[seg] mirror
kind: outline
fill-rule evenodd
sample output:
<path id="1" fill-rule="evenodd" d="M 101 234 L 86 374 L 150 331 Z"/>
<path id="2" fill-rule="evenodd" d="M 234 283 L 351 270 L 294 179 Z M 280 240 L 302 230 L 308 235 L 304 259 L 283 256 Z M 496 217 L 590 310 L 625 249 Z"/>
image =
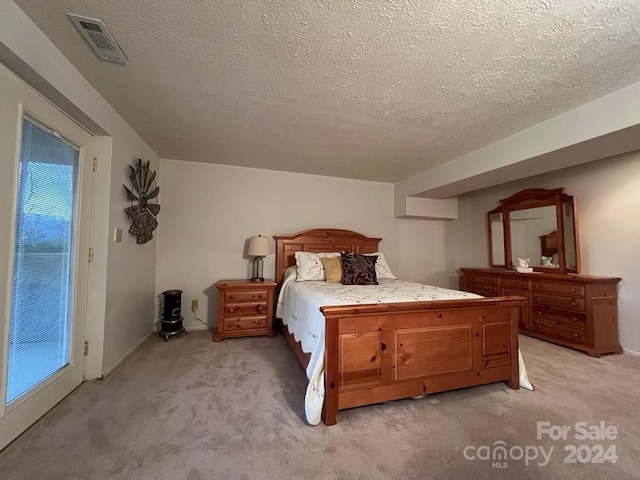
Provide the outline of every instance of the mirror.
<path id="1" fill-rule="evenodd" d="M 517 258 L 530 259 L 530 266 L 535 267 L 559 268 L 557 241 L 556 212 L 555 205 L 520 210 L 512 212 L 509 217 L 511 242 L 512 265 L 517 265 Z"/>
<path id="2" fill-rule="evenodd" d="M 487 213 L 487 221 L 490 267 L 511 268 L 518 263 L 517 258 L 530 259 L 529 265 L 537 271 L 545 271 L 559 273 L 579 273 L 579 258 L 576 209 L 573 198 L 563 193 L 564 189 L 547 190 L 543 189 L 527 189 L 499 202 L 501 206 Z"/>
<path id="3" fill-rule="evenodd" d="M 505 252 L 504 235 L 504 220 L 502 212 L 493 213 L 489 211 L 488 218 L 490 249 L 491 253 L 490 258 L 492 259 L 490 263 L 492 267 L 506 267 L 504 252 Z"/>
<path id="4" fill-rule="evenodd" d="M 574 203 L 570 201 L 567 201 L 562 204 L 563 212 L 566 264 L 568 271 L 578 273 L 577 237 L 577 221 L 574 211 L 575 207 Z"/>

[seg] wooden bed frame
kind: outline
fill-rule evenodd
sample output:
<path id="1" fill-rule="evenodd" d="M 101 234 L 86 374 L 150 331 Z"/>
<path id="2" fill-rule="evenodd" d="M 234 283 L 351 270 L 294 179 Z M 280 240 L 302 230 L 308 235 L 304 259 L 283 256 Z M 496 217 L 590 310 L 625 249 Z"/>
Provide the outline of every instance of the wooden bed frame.
<path id="1" fill-rule="evenodd" d="M 326 425 L 336 424 L 338 410 L 466 387 L 503 381 L 512 389 L 519 389 L 518 344 L 518 321 L 525 299 L 520 297 L 494 297 L 490 298 L 345 306 L 324 306 L 320 308 L 325 317 L 325 396 L 322 419 Z M 295 264 L 295 251 L 324 252 L 349 251 L 356 253 L 372 253 L 378 251 L 379 238 L 370 238 L 353 231 L 336 229 L 313 229 L 289 235 L 276 235 L 276 280 L 280 289 L 286 268 Z M 282 324 L 284 333 L 300 361 L 306 368 L 310 357 Z"/>

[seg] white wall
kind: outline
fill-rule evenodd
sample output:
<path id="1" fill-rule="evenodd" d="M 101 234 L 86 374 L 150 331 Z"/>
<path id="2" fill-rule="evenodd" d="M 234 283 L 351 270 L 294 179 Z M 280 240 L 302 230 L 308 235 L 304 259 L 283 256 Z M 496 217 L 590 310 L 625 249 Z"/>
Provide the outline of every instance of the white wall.
<path id="1" fill-rule="evenodd" d="M 136 238 L 128 233 L 130 222 L 123 209 L 129 206 L 124 189 L 122 184 L 129 184 L 129 165 L 139 158 L 151 162 L 151 170 L 159 170 L 159 160 L 155 153 L 134 133 L 126 123 L 116 128 L 113 138 L 113 154 L 111 158 L 111 171 L 107 268 L 106 301 L 104 339 L 103 372 L 108 372 L 115 366 L 151 332 L 153 328 L 155 297 L 155 275 L 156 239 L 142 245 L 136 243 Z M 123 228 L 122 242 L 116 243 L 112 240 L 114 228 Z M 162 194 L 159 199 L 161 205 L 163 201 Z"/>
<path id="2" fill-rule="evenodd" d="M 393 219 L 393 185 L 389 184 L 256 169 L 161 159 L 162 182 L 160 223 L 157 248 L 156 293 L 175 288 L 183 290 L 182 307 L 186 327 L 203 326 L 191 316 L 190 305 L 193 298 L 200 299 L 199 317 L 211 325 L 216 325 L 217 293 L 213 284 L 221 278 L 248 278 L 249 258 L 243 258 L 246 239 L 259 234 L 271 237 L 276 234 L 287 234 L 311 228 L 328 227 L 348 229 L 383 239 L 380 246 L 395 273 L 404 279 L 446 286 L 454 271 L 446 264 L 444 254 L 444 221 Z M 275 267 L 275 254 L 265 258 L 265 275 L 273 278 Z"/>
<path id="3" fill-rule="evenodd" d="M 123 209 L 128 206 L 122 185 L 128 182 L 127 167 L 138 158 L 151 161 L 153 170 L 159 167 L 158 157 L 152 150 L 73 66 L 12 0 L 0 0 L 0 60 L 47 96 L 55 103 L 91 131 L 101 136 L 96 138 L 96 149 L 100 164 L 93 181 L 94 195 L 92 209 L 92 245 L 95 250 L 95 260 L 91 267 L 93 273 L 90 279 L 90 307 L 87 334 L 91 344 L 85 370 L 87 378 L 97 377 L 110 370 L 152 331 L 154 307 L 155 261 L 155 240 L 145 245 L 137 245 L 134 238 L 127 234 L 129 224 Z M 121 243 L 112 243 L 111 236 L 115 227 L 123 228 L 125 234 Z"/>
<path id="4" fill-rule="evenodd" d="M 595 275 L 621 277 L 618 300 L 620 341 L 624 349 L 634 352 L 640 352 L 640 324 L 638 314 L 640 310 L 640 272 L 638 258 L 638 247 L 640 243 L 640 223 L 638 219 L 638 210 L 640 203 L 640 151 L 626 154 L 478 191 L 459 197 L 461 211 L 468 211 L 469 215 L 452 222 L 447 228 L 454 230 L 467 240 L 447 244 L 447 258 L 461 259 L 459 266 L 488 267 L 488 253 L 485 222 L 485 213 L 496 207 L 499 199 L 506 198 L 522 189 L 535 187 L 546 188 L 564 187 L 567 194 L 574 195 L 577 205 L 581 259 L 581 273 Z"/>

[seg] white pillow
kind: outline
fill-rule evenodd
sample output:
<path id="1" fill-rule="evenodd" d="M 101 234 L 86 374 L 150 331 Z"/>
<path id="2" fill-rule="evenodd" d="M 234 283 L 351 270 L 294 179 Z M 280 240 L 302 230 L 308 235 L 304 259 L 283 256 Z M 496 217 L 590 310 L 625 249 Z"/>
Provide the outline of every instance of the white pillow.
<path id="1" fill-rule="evenodd" d="M 393 273 L 390 268 L 383 253 L 381 252 L 375 252 L 377 253 L 365 254 L 367 256 L 377 256 L 376 265 L 375 263 L 376 277 L 379 279 L 383 278 L 392 279 L 398 279 Z"/>
<path id="2" fill-rule="evenodd" d="M 322 281 L 326 280 L 324 268 L 320 260 L 321 257 L 337 257 L 342 255 L 338 252 L 316 253 L 299 251 L 295 253 L 296 264 L 298 268 L 296 281 Z"/>
<path id="3" fill-rule="evenodd" d="M 285 285 L 296 279 L 297 275 L 297 266 L 289 266 L 285 271 L 285 272 L 282 285 L 284 286 Z"/>

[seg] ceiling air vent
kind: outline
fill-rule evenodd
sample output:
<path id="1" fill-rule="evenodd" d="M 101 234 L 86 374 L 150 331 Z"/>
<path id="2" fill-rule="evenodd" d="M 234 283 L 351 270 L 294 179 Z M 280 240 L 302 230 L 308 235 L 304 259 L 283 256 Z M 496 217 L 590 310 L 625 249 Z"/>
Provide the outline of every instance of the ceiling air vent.
<path id="1" fill-rule="evenodd" d="M 100 59 L 121 64 L 127 64 L 128 62 L 125 56 L 104 24 L 101 20 L 85 17 L 73 14 L 66 14 L 92 48 Z"/>

